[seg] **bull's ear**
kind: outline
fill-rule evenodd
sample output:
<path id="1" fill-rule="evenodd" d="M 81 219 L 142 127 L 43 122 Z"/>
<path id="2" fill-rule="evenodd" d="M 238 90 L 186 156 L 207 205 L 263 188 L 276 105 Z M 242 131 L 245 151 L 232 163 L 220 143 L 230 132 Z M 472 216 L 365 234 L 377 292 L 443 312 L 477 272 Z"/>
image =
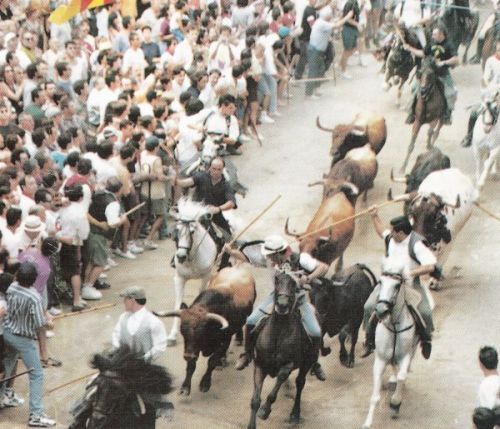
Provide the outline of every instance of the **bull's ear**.
<path id="1" fill-rule="evenodd" d="M 180 308 L 181 310 L 186 309 L 188 308 L 187 304 L 183 302 L 182 301 Z"/>

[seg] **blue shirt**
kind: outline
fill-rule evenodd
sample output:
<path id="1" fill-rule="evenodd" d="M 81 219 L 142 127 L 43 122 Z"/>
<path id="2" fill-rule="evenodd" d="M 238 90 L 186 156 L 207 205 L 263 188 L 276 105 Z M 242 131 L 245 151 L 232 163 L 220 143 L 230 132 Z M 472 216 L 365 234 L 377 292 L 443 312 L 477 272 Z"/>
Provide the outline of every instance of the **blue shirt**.
<path id="1" fill-rule="evenodd" d="M 331 35 L 333 29 L 335 25 L 334 22 L 329 22 L 320 18 L 315 21 L 312 27 L 310 38 L 309 45 L 315 49 L 322 52 L 326 51 Z"/>

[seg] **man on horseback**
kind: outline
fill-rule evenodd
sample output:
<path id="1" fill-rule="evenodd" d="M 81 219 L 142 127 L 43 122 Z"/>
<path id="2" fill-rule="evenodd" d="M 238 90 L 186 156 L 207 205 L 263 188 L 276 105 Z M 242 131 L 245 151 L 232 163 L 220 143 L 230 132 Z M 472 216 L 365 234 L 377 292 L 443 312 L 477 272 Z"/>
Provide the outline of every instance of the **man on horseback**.
<path id="1" fill-rule="evenodd" d="M 500 91 L 500 40 L 496 40 L 496 53 L 486 61 L 482 82 L 485 88 L 483 89 L 482 93 L 487 96 L 496 98 L 496 94 Z M 468 147 L 472 144 L 473 132 L 476 121 L 483 111 L 482 105 L 476 105 L 471 111 L 469 118 L 467 134 L 461 144 L 464 147 Z"/>
<path id="2" fill-rule="evenodd" d="M 473 58 L 471 58 L 469 62 L 472 64 L 479 64 L 481 61 L 484 46 L 487 33 L 491 28 L 494 28 L 493 40 L 497 41 L 500 36 L 500 0 L 493 0 L 495 11 L 488 17 L 480 31 L 478 35 L 477 44 L 477 49 L 476 53 Z"/>
<path id="3" fill-rule="evenodd" d="M 415 34 L 422 48 L 426 46 L 426 39 L 424 25 L 430 22 L 431 16 L 431 10 L 425 3 L 423 0 L 402 0 L 396 7 L 394 11 L 394 16 L 398 19 L 400 24 L 404 24 L 405 27 Z"/>
<path id="4" fill-rule="evenodd" d="M 288 242 L 282 236 L 274 235 L 266 238 L 261 249 L 263 261 L 253 261 L 255 265 L 270 267 L 275 270 L 299 273 L 299 283 L 303 285 L 310 284 L 327 273 L 329 266 L 306 253 L 300 253 L 293 252 Z M 235 366 L 237 370 L 242 370 L 252 361 L 255 335 L 252 331 L 259 322 L 267 314 L 267 309 L 274 301 L 274 295 L 272 292 L 247 319 L 245 327 L 245 351 L 240 357 Z M 300 311 L 304 328 L 309 336 L 315 349 L 319 350 L 321 343 L 322 333 L 321 328 L 316 316 L 315 309 L 307 299 L 307 295 L 304 289 L 300 288 L 296 293 L 297 307 Z M 319 380 L 324 381 L 326 376 L 318 361 L 312 367 L 313 372 Z M 230 252 L 232 256 L 238 257 L 238 252 L 226 246 L 225 249 Z"/>
<path id="5" fill-rule="evenodd" d="M 417 330 L 420 336 L 423 356 L 428 359 L 431 353 L 431 341 L 433 328 L 432 311 L 426 292 L 420 282 L 419 275 L 432 274 L 437 272 L 437 261 L 434 255 L 426 245 L 423 237 L 413 231 L 409 219 L 405 216 L 400 216 L 391 220 L 391 229 L 385 229 L 378 215 L 376 206 L 373 206 L 370 211 L 376 232 L 386 242 L 386 259 L 396 261 L 405 267 L 408 276 L 412 278 L 413 286 L 421 295 L 421 299 L 418 308 L 411 307 L 412 313 L 419 313 L 425 325 L 420 322 L 420 317 L 416 315 Z M 375 333 L 377 322 L 376 317 L 372 316 L 378 299 L 379 288 L 376 287 L 364 305 L 365 315 L 365 326 L 366 336 L 364 357 L 368 356 L 375 348 Z"/>
<path id="6" fill-rule="evenodd" d="M 231 233 L 230 225 L 222 213 L 224 211 L 237 208 L 235 196 L 231 187 L 225 179 L 223 174 L 224 166 L 224 160 L 220 157 L 216 157 L 211 162 L 208 172 L 197 172 L 191 177 L 183 179 L 174 178 L 174 184 L 182 188 L 195 187 L 194 200 L 208 205 L 208 212 L 212 215 L 209 232 L 214 238 L 217 243 L 219 248 L 222 248 L 224 242 L 229 240 Z M 227 265 L 229 255 L 225 254 L 221 262 L 221 268 Z M 212 223 L 221 229 L 217 231 L 213 228 Z"/>
<path id="7" fill-rule="evenodd" d="M 451 125 L 451 117 L 457 95 L 453 80 L 448 68 L 458 65 L 459 61 L 456 50 L 448 43 L 444 29 L 438 26 L 433 29 L 431 42 L 427 44 L 423 50 L 414 48 L 407 44 L 404 44 L 404 48 L 410 52 L 416 57 L 421 58 L 428 56 L 432 56 L 436 64 L 438 77 L 443 86 L 443 90 L 447 108 L 443 120 L 444 124 Z M 418 80 L 414 87 L 409 106 L 409 115 L 406 121 L 407 124 L 412 124 L 415 120 L 415 106 L 419 89 Z"/>

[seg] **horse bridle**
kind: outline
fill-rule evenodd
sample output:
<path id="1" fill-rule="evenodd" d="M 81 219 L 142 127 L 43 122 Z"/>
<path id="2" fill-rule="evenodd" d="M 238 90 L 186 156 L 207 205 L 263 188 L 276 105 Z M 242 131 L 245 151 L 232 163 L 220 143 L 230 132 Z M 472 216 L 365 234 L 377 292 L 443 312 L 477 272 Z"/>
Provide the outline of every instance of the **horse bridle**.
<path id="1" fill-rule="evenodd" d="M 398 281 L 397 286 L 398 293 L 400 288 L 404 281 L 404 277 L 401 274 L 397 273 L 386 272 L 382 272 L 382 276 L 389 277 L 393 279 Z M 378 299 L 377 304 L 386 304 L 388 307 L 391 312 L 395 304 L 395 302 L 386 300 L 382 300 Z M 380 279 L 379 281 L 379 285 L 381 283 Z"/>
<path id="2" fill-rule="evenodd" d="M 197 220 L 192 220 L 188 221 L 182 220 L 177 221 L 182 224 L 188 229 L 189 237 L 191 245 L 189 247 L 183 246 L 179 246 L 178 243 L 178 236 L 176 239 L 176 248 L 177 250 L 182 249 L 186 250 L 188 258 L 189 260 L 189 254 L 191 253 L 193 244 L 193 232 L 191 231 L 190 224 L 198 222 Z M 203 238 L 200 241 L 194 250 L 196 251 L 199 247 L 203 241 L 203 240 L 208 232 L 207 228 L 206 230 L 205 228 L 205 234 Z"/>

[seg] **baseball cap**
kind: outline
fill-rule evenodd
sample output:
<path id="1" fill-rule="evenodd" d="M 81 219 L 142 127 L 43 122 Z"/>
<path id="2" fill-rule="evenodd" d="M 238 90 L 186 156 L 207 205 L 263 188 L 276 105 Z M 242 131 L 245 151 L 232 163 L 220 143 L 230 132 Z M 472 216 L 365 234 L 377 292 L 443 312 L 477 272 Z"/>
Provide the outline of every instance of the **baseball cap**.
<path id="1" fill-rule="evenodd" d="M 137 286 L 132 286 L 125 289 L 121 292 L 120 293 L 120 297 L 138 299 L 146 299 L 146 293 L 144 289 L 144 288 Z"/>

